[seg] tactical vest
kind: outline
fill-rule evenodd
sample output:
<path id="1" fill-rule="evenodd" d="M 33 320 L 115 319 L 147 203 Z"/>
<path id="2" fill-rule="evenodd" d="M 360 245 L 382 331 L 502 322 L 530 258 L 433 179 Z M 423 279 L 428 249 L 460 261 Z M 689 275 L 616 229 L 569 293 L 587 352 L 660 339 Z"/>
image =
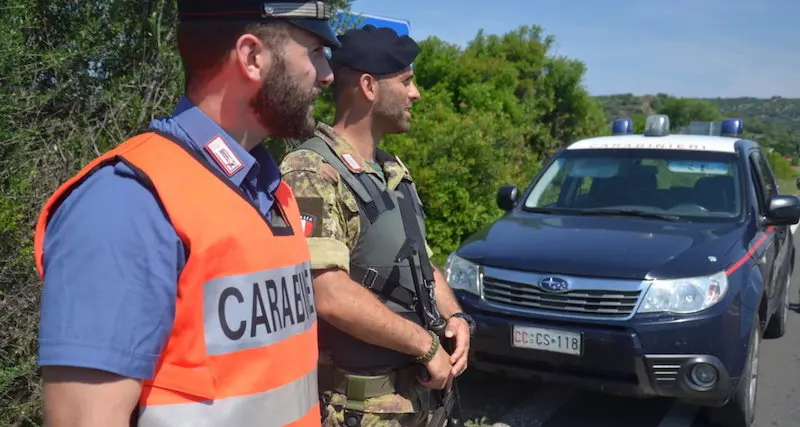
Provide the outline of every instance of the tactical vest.
<path id="1" fill-rule="evenodd" d="M 92 161 L 77 174 L 59 187 L 43 207 L 36 226 L 35 257 L 38 273 L 44 278 L 44 239 L 51 214 L 76 185 L 103 166 L 120 162 L 129 166 L 153 193 L 187 249 L 188 258 L 177 282 L 175 318 L 152 379 L 144 381 L 139 401 L 131 425 L 137 427 L 189 426 L 198 427 L 319 427 L 321 423 L 317 384 L 318 353 L 316 313 L 310 268 L 310 253 L 301 229 L 299 210 L 291 189 L 283 182 L 276 191 L 275 215 L 285 218 L 286 226 L 267 220 L 249 199 L 195 150 L 169 135 L 158 132 L 147 132 L 134 137 Z"/>
<path id="2" fill-rule="evenodd" d="M 370 290 L 394 312 L 417 324 L 424 326 L 424 322 L 417 310 L 418 298 L 412 274 L 421 274 L 420 265 L 428 260 L 426 255 L 414 257 L 417 271 L 412 273 L 409 259 L 396 260 L 409 234 L 418 243 L 417 252 L 425 252 L 425 228 L 424 213 L 420 199 L 409 178 L 405 177 L 395 190 L 390 190 L 381 180 L 365 171 L 354 171 L 347 166 L 326 142 L 317 136 L 307 141 L 298 148 L 312 151 L 322 156 L 338 173 L 340 177 L 356 197 L 359 207 L 360 229 L 359 237 L 350 255 L 350 277 Z M 355 338 L 320 319 L 320 349 L 326 352 L 337 367 L 356 372 L 369 372 L 400 367 L 412 361 L 410 356 L 396 351 L 372 345 Z M 385 151 L 377 150 L 376 163 L 383 164 L 386 160 L 396 160 Z M 412 217 L 418 226 L 416 230 L 407 231 L 408 224 L 404 223 L 403 212 Z"/>

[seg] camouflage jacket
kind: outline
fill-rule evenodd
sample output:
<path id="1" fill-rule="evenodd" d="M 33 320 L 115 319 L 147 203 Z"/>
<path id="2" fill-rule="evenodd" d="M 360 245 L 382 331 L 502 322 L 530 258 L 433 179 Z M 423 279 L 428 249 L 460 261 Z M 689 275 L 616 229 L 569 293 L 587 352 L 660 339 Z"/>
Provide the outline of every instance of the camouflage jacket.
<path id="1" fill-rule="evenodd" d="M 359 207 L 355 195 L 339 177 L 337 172 L 318 154 L 308 150 L 295 150 L 287 155 L 281 163 L 280 168 L 282 179 L 291 187 L 296 198 L 304 224 L 304 229 L 310 249 L 313 269 L 339 268 L 349 273 L 350 254 L 359 237 L 360 227 Z M 316 134 L 329 144 L 338 155 L 346 161 L 354 161 L 367 172 L 381 178 L 390 189 L 396 189 L 404 176 L 410 177 L 409 173 L 400 160 L 384 162 L 382 175 L 367 163 L 348 142 L 338 135 L 330 126 L 319 123 Z M 432 252 L 426 241 L 426 249 L 430 258 Z"/>

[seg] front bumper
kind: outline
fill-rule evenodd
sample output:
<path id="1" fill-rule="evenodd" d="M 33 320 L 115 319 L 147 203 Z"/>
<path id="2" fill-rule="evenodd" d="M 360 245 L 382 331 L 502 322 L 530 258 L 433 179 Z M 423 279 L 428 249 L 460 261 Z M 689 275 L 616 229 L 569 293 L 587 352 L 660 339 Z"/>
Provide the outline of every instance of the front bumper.
<path id="1" fill-rule="evenodd" d="M 735 390 L 746 359 L 746 341 L 742 347 L 738 309 L 719 309 L 690 319 L 661 316 L 616 323 L 569 320 L 552 316 L 522 316 L 488 307 L 473 295 L 459 293 L 458 297 L 463 308 L 475 318 L 477 329 L 470 346 L 470 366 L 481 370 L 517 378 L 536 378 L 619 395 L 639 397 L 670 397 L 710 406 L 723 405 Z M 581 334 L 580 356 L 514 346 L 513 331 L 515 326 L 546 328 Z M 691 381 L 691 369 L 698 364 L 708 364 L 717 372 L 714 387 L 701 388 Z"/>

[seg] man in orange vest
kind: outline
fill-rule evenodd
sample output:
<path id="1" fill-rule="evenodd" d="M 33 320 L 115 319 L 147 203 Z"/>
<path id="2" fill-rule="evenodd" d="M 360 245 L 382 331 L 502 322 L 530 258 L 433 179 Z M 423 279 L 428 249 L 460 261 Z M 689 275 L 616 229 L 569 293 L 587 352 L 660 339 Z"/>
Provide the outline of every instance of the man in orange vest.
<path id="1" fill-rule="evenodd" d="M 320 426 L 320 411 L 317 390 L 317 317 L 310 273 L 310 258 L 293 192 L 281 181 L 278 168 L 261 142 L 266 136 L 306 138 L 313 134 L 312 104 L 320 89 L 334 80 L 324 50 L 340 44 L 328 23 L 332 6 L 318 1 L 178 1 L 178 45 L 186 74 L 186 93 L 170 117 L 153 121 L 149 129 L 94 160 L 55 191 L 43 207 L 35 231 L 35 258 L 43 283 L 39 359 L 42 368 L 45 421 L 49 427 L 109 427 Z"/>

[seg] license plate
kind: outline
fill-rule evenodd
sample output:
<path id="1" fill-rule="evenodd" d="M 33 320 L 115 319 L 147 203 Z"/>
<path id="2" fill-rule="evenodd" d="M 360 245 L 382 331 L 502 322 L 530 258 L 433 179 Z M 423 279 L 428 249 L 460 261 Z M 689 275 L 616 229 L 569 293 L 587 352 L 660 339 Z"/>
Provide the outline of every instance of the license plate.
<path id="1" fill-rule="evenodd" d="M 568 354 L 581 356 L 582 352 L 582 335 L 578 333 L 534 327 L 514 326 L 512 330 L 512 346 L 516 347 Z"/>

